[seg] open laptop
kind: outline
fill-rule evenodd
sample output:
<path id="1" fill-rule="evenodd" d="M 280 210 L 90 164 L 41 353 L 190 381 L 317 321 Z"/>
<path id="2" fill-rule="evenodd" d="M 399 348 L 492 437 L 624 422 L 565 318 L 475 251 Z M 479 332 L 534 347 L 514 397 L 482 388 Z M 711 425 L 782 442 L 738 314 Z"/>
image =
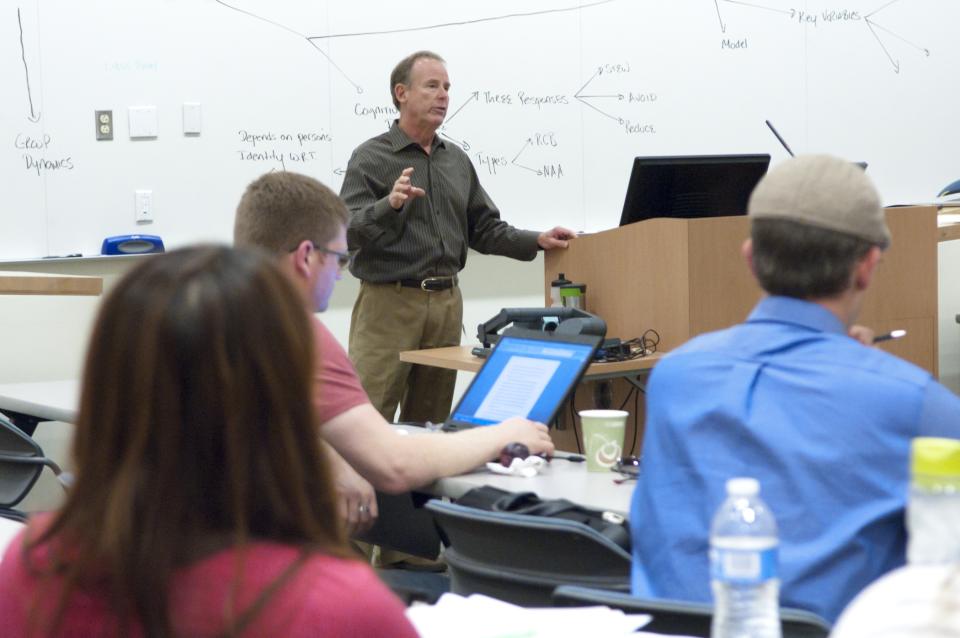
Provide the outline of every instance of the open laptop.
<path id="1" fill-rule="evenodd" d="M 504 332 L 456 406 L 442 429 L 450 431 L 496 424 L 510 417 L 520 416 L 547 424 L 551 423 L 568 395 L 582 377 L 604 335 L 574 335 L 512 328 Z"/>

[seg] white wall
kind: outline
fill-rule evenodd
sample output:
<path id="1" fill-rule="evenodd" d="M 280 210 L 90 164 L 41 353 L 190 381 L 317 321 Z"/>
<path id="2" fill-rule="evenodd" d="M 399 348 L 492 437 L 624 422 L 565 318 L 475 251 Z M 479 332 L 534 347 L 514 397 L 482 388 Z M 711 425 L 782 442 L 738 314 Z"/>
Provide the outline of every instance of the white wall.
<path id="1" fill-rule="evenodd" d="M 235 203 L 244 185 L 265 171 L 284 168 L 310 174 L 337 189 L 351 151 L 362 141 L 384 130 L 392 117 L 387 75 L 400 58 L 421 47 L 436 50 L 447 59 L 452 83 L 449 114 L 441 133 L 466 150 L 505 218 L 519 227 L 545 228 L 558 224 L 589 232 L 616 226 L 634 156 L 767 152 L 778 162 L 787 156 L 763 121 L 771 118 L 796 152 L 827 152 L 867 162 L 886 203 L 925 201 L 958 176 L 949 123 L 955 119 L 960 2 L 851 0 L 840 18 L 833 0 L 742 2 L 604 0 L 487 0 L 483 2 L 282 0 L 130 1 L 18 0 L 0 23 L 0 141 L 3 209 L 0 215 L 0 259 L 97 252 L 104 236 L 128 233 L 160 234 L 170 248 L 199 240 L 228 240 Z M 128 107 L 157 107 L 157 137 L 131 139 Z M 153 191 L 154 222 L 137 225 L 134 215 L 134 191 Z M 182 104 L 202 104 L 202 133 L 183 134 Z M 114 140 L 96 141 L 94 112 L 113 111 Z"/>
<path id="2" fill-rule="evenodd" d="M 74 378 L 80 375 L 88 335 L 92 327 L 99 301 L 96 297 L 36 296 L 0 295 L 0 363 L 0 383 Z M 465 343 L 475 343 L 477 325 L 491 317 L 504 307 L 542 306 L 543 259 L 539 257 L 532 262 L 522 262 L 470 252 L 466 269 L 461 275 L 461 286 L 465 301 L 464 307 Z M 1 264 L 0 270 L 8 270 L 100 276 L 104 278 L 104 292 L 139 258 L 92 258 L 68 260 L 37 260 Z M 359 282 L 346 272 L 334 292 L 328 310 L 320 317 L 346 348 L 352 306 L 359 289 Z"/>

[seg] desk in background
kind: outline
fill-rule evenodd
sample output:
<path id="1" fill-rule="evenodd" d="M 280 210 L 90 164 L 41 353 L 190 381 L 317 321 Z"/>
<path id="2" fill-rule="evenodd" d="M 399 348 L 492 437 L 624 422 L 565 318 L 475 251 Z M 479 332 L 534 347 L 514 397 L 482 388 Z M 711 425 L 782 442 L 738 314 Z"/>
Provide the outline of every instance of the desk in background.
<path id="1" fill-rule="evenodd" d="M 401 361 L 417 364 L 476 373 L 486 360 L 472 355 L 470 346 L 453 346 L 441 348 L 401 352 L 399 356 Z M 584 381 L 628 377 L 637 377 L 649 371 L 663 355 L 659 352 L 644 357 L 627 361 L 590 364 L 584 375 Z"/>
<path id="2" fill-rule="evenodd" d="M 949 207 L 945 206 L 940 208 L 937 218 L 938 234 L 938 242 L 950 241 L 960 239 L 960 206 L 955 206 Z"/>
<path id="3" fill-rule="evenodd" d="M 96 296 L 102 294 L 103 280 L 99 277 L 62 275 L 11 271 L 1 271 L 0 276 L 0 294 L 35 295 L 77 295 Z"/>
<path id="4" fill-rule="evenodd" d="M 488 485 L 512 492 L 533 492 L 543 499 L 563 498 L 583 506 L 606 511 L 611 511 L 628 517 L 632 495 L 636 482 L 632 480 L 618 484 L 613 481 L 619 477 L 615 472 L 587 472 L 585 462 L 576 462 L 555 458 L 536 476 L 531 478 L 500 475 L 483 468 L 469 474 L 439 479 L 429 488 L 432 493 L 456 499 L 468 490 L 484 485 Z"/>
<path id="5" fill-rule="evenodd" d="M 79 383 L 75 380 L 60 380 L 54 381 L 0 384 L 0 410 L 10 418 L 14 423 L 31 436 L 40 421 L 53 421 L 74 422 L 79 404 Z"/>

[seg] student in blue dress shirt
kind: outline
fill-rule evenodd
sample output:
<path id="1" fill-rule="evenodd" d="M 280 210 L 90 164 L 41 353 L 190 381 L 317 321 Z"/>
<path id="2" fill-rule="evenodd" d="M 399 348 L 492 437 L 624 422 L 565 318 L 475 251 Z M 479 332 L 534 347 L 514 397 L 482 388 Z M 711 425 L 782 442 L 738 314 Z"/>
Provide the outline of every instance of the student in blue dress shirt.
<path id="1" fill-rule="evenodd" d="M 868 177 L 854 164 L 829 156 L 802 156 L 784 162 L 761 179 L 750 200 L 751 235 L 741 252 L 766 294 L 743 324 L 697 337 L 663 359 L 655 368 L 649 382 L 643 468 L 632 502 L 634 557 L 633 590 L 638 595 L 709 601 L 708 537 L 712 515 L 724 498 L 724 481 L 735 476 L 756 476 L 780 527 L 781 605 L 809 609 L 832 621 L 862 587 L 904 563 L 905 541 L 904 517 L 910 440 L 917 436 L 960 437 L 960 400 L 924 370 L 880 350 L 865 346 L 849 334 L 890 238 L 878 194 Z"/>

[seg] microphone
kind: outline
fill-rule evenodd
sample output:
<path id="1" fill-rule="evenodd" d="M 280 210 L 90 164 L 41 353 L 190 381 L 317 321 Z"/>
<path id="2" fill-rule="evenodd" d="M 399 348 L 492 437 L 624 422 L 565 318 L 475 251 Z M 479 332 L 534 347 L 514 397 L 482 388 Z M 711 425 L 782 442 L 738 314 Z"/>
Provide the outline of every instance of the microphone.
<path id="1" fill-rule="evenodd" d="M 765 120 L 766 125 L 768 126 L 775 136 L 791 157 L 794 157 L 795 155 L 788 145 L 778 132 L 773 125 L 769 120 Z"/>

